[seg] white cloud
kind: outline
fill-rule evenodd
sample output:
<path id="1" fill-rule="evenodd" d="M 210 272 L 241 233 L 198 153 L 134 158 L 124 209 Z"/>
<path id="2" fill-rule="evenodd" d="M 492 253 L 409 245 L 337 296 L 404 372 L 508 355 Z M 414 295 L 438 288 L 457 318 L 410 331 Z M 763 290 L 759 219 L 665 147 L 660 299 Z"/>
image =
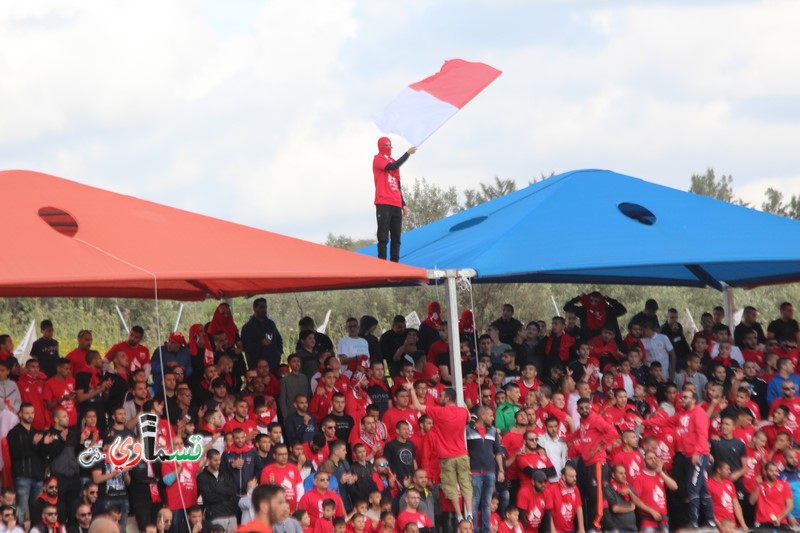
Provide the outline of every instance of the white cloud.
<path id="1" fill-rule="evenodd" d="M 135 3 L 95 3 L 90 6 L 79 2 L 44 2 L 37 8 L 24 8 L 25 1 L 0 4 L 4 60 L 0 65 L 0 78 L 14 82 L 0 84 L 0 97 L 6 108 L 0 116 L 0 142 L 19 142 L 52 132 L 61 132 L 93 125 L 129 125 L 164 117 L 175 106 L 175 91 L 178 80 L 196 70 L 203 60 L 203 46 L 212 36 L 211 32 L 193 12 L 192 2 L 182 1 L 164 3 L 151 0 Z"/>
<path id="2" fill-rule="evenodd" d="M 488 62 L 505 73 L 423 145 L 402 171 L 406 184 L 421 176 L 445 186 L 472 187 L 495 176 L 516 179 L 520 187 L 539 174 L 581 168 L 607 168 L 686 189 L 691 174 L 713 166 L 719 174 L 733 174 L 735 191 L 760 203 L 767 184 L 775 183 L 788 194 L 798 190 L 800 116 L 784 115 L 778 105 L 755 107 L 758 102 L 793 101 L 800 90 L 798 2 L 717 3 L 629 2 L 415 1 L 402 5 L 374 2 L 309 0 L 301 6 L 290 0 L 265 1 L 259 6 L 230 2 L 222 21 L 200 0 L 123 4 L 57 0 L 30 2 L 0 2 L 0 156 L 8 166 L 36 169 L 129 194 L 313 240 L 322 240 L 328 232 L 365 236 L 373 234 L 371 159 L 378 132 L 370 120 L 401 88 L 436 71 L 444 59 L 455 57 Z M 503 21 L 495 34 L 484 27 L 487 12 Z"/>

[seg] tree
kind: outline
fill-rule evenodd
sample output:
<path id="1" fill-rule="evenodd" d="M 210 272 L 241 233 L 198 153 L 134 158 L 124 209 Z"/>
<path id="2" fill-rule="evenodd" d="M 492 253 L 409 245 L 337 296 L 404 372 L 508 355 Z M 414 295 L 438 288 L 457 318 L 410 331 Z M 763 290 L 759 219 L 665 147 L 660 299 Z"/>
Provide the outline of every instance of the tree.
<path id="1" fill-rule="evenodd" d="M 493 183 L 487 183 L 481 182 L 478 189 L 467 189 L 463 192 L 465 198 L 462 209 L 468 209 L 491 200 L 516 191 L 516 184 L 514 180 L 510 179 L 501 179 L 496 176 Z"/>
<path id="2" fill-rule="evenodd" d="M 374 243 L 375 239 L 355 239 L 346 235 L 336 235 L 329 233 L 325 242 L 324 243 L 325 245 L 347 250 L 351 251 L 355 251 Z"/>
<path id="3" fill-rule="evenodd" d="M 714 170 L 709 167 L 704 175 L 694 174 L 691 177 L 691 185 L 689 191 L 693 193 L 706 196 L 738 205 L 747 206 L 748 204 L 735 197 L 732 186 L 733 179 L 731 175 L 726 176 L 724 175 L 717 181 Z"/>
<path id="4" fill-rule="evenodd" d="M 766 200 L 761 206 L 762 211 L 790 218 L 798 220 L 800 217 L 800 197 L 793 194 L 788 203 L 784 203 L 783 193 L 770 187 L 765 191 Z"/>
<path id="5" fill-rule="evenodd" d="M 765 191 L 766 201 L 762 203 L 761 208 L 762 211 L 782 216 L 786 216 L 786 208 L 783 203 L 783 194 L 779 191 L 770 187 Z"/>
<path id="6" fill-rule="evenodd" d="M 434 183 L 430 183 L 423 177 L 415 181 L 410 191 L 404 192 L 404 196 L 409 212 L 408 216 L 403 219 L 403 232 L 408 231 L 441 219 L 453 214 L 459 211 L 458 193 L 455 187 L 444 188 Z"/>
<path id="7" fill-rule="evenodd" d="M 786 214 L 788 217 L 796 220 L 800 220 L 800 197 L 793 194 L 786 209 L 787 213 Z"/>

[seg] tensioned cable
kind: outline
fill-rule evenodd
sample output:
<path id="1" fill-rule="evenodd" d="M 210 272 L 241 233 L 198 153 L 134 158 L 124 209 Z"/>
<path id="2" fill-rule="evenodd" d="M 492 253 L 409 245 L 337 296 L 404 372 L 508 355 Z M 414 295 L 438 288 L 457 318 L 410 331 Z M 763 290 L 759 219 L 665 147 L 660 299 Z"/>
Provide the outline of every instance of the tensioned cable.
<path id="1" fill-rule="evenodd" d="M 112 253 L 93 244 L 76 237 L 72 239 L 96 250 L 101 253 L 123 264 L 152 276 L 154 283 L 154 290 L 156 321 L 157 337 L 161 343 L 160 314 L 159 309 L 158 286 L 157 275 L 145 268 L 130 262 L 117 256 Z M 189 524 L 188 512 L 186 508 L 183 492 L 179 484 L 178 490 L 181 500 L 186 523 Z M 163 388 L 163 377 L 164 367 L 162 349 L 163 345 L 159 344 L 158 350 L 159 358 L 162 371 L 162 390 Z M 168 402 L 165 395 L 164 407 L 166 418 L 169 425 L 169 413 Z M 174 451 L 173 437 L 171 429 L 169 436 L 170 449 Z M 175 459 L 176 473 L 176 483 L 179 483 L 178 463 Z"/>
<path id="2" fill-rule="evenodd" d="M 476 315 L 474 305 L 474 300 L 473 296 L 474 286 L 471 282 L 471 278 L 467 278 L 469 281 L 470 309 L 473 319 L 473 343 L 475 351 L 474 351 L 476 362 L 476 375 L 479 367 L 479 362 L 478 339 L 476 323 L 475 317 Z M 479 383 L 479 389 L 482 384 L 483 383 Z"/>

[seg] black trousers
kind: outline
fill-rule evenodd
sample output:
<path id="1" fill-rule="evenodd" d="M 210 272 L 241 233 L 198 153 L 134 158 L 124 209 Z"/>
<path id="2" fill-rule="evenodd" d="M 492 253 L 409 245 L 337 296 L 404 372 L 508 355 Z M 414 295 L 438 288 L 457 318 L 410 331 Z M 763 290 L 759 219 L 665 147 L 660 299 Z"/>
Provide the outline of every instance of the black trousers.
<path id="1" fill-rule="evenodd" d="M 583 464 L 582 480 L 584 502 L 585 530 L 591 529 L 602 530 L 602 522 L 604 510 L 603 486 L 610 478 L 610 470 L 607 462 L 599 462 L 589 465 Z"/>
<path id="2" fill-rule="evenodd" d="M 67 507 L 71 507 L 72 502 L 78 501 L 80 499 L 81 485 L 79 477 L 69 477 L 57 474 L 54 474 L 58 481 L 58 497 L 60 502 L 62 500 L 68 503 Z M 65 522 L 68 524 L 72 524 L 76 522 L 76 518 L 74 514 L 71 516 L 67 516 Z"/>
<path id="3" fill-rule="evenodd" d="M 382 259 L 387 259 L 387 245 L 391 237 L 390 256 L 390 260 L 398 263 L 400 255 L 400 250 L 402 226 L 402 208 L 384 204 L 378 204 L 376 207 L 377 231 L 378 251 L 378 257 Z"/>

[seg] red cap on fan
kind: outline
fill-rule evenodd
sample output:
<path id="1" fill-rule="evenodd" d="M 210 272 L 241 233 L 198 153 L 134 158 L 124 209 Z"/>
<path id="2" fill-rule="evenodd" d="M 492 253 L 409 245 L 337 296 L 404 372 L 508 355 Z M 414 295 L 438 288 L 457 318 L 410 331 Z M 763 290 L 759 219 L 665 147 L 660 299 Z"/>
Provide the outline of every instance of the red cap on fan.
<path id="1" fill-rule="evenodd" d="M 173 332 L 169 334 L 168 340 L 179 344 L 183 346 L 187 343 L 184 337 L 181 332 Z"/>

